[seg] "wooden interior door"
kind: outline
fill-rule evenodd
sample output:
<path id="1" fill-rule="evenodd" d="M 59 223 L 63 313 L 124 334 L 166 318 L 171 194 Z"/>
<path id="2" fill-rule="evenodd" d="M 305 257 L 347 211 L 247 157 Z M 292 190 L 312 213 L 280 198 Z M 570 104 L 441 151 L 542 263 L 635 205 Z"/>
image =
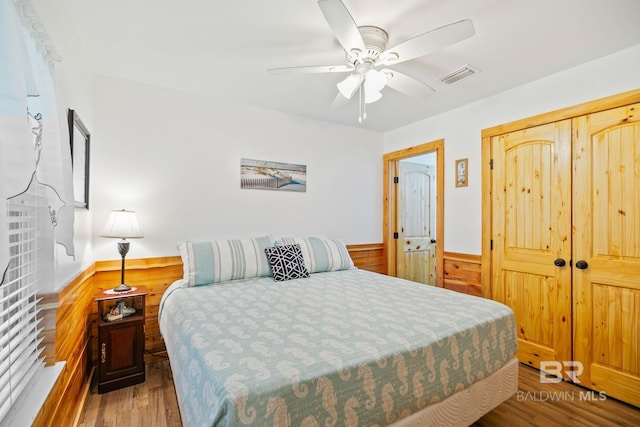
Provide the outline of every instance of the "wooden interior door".
<path id="1" fill-rule="evenodd" d="M 574 279 L 574 359 L 583 363 L 584 371 L 578 378 L 584 385 L 640 407 L 640 116 L 640 104 L 591 114 L 574 119 L 574 177 L 573 186 L 574 234 L 573 239 Z"/>
<path id="2" fill-rule="evenodd" d="M 435 254 L 435 180 L 434 167 L 432 166 L 404 161 L 399 161 L 398 223 L 397 268 L 397 276 L 406 279 L 431 285 L 436 285 Z"/>
<path id="3" fill-rule="evenodd" d="M 518 358 L 521 362 L 540 368 L 540 361 L 572 361 L 571 324 L 571 203 L 571 120 L 564 121 L 517 131 L 492 138 L 492 157 L 493 161 L 492 180 L 492 298 L 510 307 L 515 313 L 519 346 Z"/>

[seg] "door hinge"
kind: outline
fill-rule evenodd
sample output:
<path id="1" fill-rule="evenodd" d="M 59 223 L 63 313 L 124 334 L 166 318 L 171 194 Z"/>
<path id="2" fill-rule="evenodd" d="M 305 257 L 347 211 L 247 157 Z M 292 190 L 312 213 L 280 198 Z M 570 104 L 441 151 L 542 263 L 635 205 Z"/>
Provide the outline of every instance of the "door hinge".
<path id="1" fill-rule="evenodd" d="M 393 181 L 394 184 L 398 184 L 399 182 L 399 178 L 398 176 L 394 176 Z"/>
<path id="2" fill-rule="evenodd" d="M 394 239 L 398 239 L 399 237 L 399 236 L 398 232 L 394 232 L 393 237 Z"/>
<path id="3" fill-rule="evenodd" d="M 490 242 L 490 250 L 493 250 L 493 239 L 491 239 Z"/>
<path id="4" fill-rule="evenodd" d="M 493 159 L 490 159 L 489 163 L 491 171 L 492 169 L 493 171 Z"/>

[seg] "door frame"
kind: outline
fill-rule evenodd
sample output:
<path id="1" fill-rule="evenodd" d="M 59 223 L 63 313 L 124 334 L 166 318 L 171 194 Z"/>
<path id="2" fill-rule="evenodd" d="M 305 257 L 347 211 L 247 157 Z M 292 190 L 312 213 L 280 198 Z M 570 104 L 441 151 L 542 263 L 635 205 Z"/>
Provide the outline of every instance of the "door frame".
<path id="1" fill-rule="evenodd" d="M 434 141 L 384 154 L 383 159 L 384 168 L 383 179 L 383 255 L 386 261 L 386 271 L 388 275 L 397 276 L 397 240 L 393 236 L 397 226 L 397 187 L 392 180 L 397 174 L 399 161 L 420 155 L 435 152 L 436 156 L 436 240 L 435 246 L 436 258 L 436 286 L 443 287 L 444 283 L 444 166 L 444 139 Z"/>
<path id="2" fill-rule="evenodd" d="M 491 238 L 492 234 L 491 187 L 491 166 L 492 162 L 491 143 L 492 137 L 515 131 L 559 121 L 640 102 L 640 89 L 634 90 L 584 103 L 570 107 L 511 122 L 482 130 L 481 134 L 482 138 L 482 229 L 481 275 L 482 297 L 491 298 L 491 280 L 492 274 L 491 269 L 492 261 Z"/>

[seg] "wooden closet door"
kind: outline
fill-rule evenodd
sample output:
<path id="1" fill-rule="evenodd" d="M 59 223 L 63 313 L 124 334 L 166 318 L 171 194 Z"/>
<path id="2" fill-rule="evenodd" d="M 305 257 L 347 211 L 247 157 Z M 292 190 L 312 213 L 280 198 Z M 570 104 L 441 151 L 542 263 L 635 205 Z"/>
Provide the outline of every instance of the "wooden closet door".
<path id="1" fill-rule="evenodd" d="M 540 361 L 571 361 L 571 268 L 569 264 L 571 253 L 571 120 L 559 122 L 518 131 L 492 138 L 492 157 L 493 161 L 492 180 L 492 298 L 509 306 L 515 313 L 519 346 L 518 358 L 522 362 L 540 368 Z"/>
<path id="2" fill-rule="evenodd" d="M 640 407 L 640 104 L 592 114 L 574 119 L 574 180 L 573 184 L 574 234 L 573 239 L 574 281 L 574 359 L 583 363 L 584 371 L 578 378 L 585 385 Z M 586 262 L 586 269 L 579 268 L 578 261 Z"/>

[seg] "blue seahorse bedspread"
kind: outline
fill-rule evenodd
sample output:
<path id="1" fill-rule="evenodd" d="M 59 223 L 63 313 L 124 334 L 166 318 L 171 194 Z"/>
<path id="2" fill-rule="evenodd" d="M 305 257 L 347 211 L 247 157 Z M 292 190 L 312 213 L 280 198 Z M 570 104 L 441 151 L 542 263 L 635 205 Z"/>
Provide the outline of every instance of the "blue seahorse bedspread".
<path id="1" fill-rule="evenodd" d="M 188 288 L 169 288 L 161 301 L 160 325 L 167 349 L 184 426 L 360 426 L 386 425 L 447 397 L 490 375 L 511 359 L 517 350 L 513 312 L 508 307 L 493 301 L 356 269 L 312 274 L 310 278 L 278 282 L 269 277 Z"/>

